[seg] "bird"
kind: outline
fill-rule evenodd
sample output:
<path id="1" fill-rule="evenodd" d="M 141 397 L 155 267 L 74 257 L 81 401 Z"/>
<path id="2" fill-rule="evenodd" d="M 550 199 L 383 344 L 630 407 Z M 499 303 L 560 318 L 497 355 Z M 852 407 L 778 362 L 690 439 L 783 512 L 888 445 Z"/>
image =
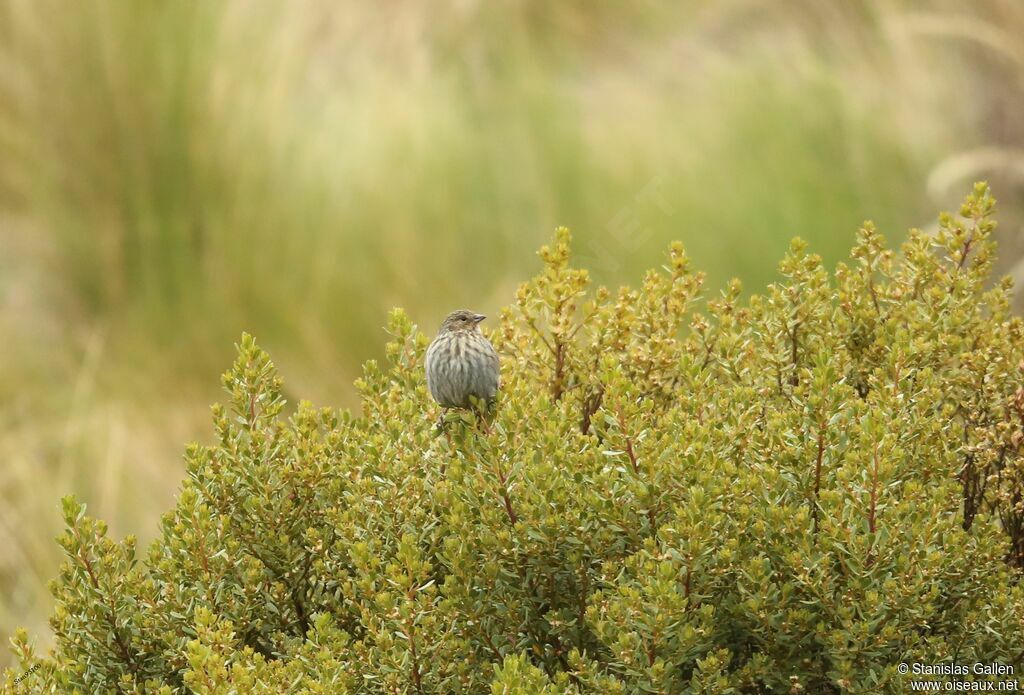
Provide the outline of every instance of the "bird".
<path id="1" fill-rule="evenodd" d="M 451 312 L 444 320 L 436 337 L 428 347 L 425 357 L 425 367 L 427 387 L 432 397 L 445 411 L 450 408 L 468 409 L 475 405 L 474 401 L 489 408 L 494 404 L 500 381 L 500 363 L 498 355 L 491 343 L 481 331 L 479 325 L 486 317 L 481 314 L 462 309 Z"/>

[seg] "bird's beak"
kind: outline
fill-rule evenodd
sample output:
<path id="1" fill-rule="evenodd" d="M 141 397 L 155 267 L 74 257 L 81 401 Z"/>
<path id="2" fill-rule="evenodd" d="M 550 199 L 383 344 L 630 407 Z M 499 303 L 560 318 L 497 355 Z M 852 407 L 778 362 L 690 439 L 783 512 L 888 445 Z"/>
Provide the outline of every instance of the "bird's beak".
<path id="1" fill-rule="evenodd" d="M 475 314 L 473 317 L 473 321 L 478 324 L 486 318 L 486 316 L 481 314 Z"/>

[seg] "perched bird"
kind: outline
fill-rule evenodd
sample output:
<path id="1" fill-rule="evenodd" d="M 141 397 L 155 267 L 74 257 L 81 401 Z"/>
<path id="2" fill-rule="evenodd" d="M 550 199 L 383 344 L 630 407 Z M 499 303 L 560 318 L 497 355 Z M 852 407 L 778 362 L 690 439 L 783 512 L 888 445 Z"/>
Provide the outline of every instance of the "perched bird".
<path id="1" fill-rule="evenodd" d="M 472 405 L 470 397 L 474 397 L 489 406 L 494 401 L 499 385 L 499 358 L 494 348 L 480 330 L 479 324 L 486 316 L 465 310 L 458 310 L 449 314 L 442 324 L 437 336 L 427 349 L 425 360 L 426 379 L 428 388 L 434 399 L 444 408 L 468 408 Z"/>

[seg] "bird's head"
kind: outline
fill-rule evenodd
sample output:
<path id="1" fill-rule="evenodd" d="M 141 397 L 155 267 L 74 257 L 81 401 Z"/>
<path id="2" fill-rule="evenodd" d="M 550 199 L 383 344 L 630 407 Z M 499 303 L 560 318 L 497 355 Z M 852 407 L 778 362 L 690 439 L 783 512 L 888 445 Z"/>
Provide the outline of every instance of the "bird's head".
<path id="1" fill-rule="evenodd" d="M 458 310 L 449 314 L 441 325 L 441 332 L 449 331 L 470 330 L 477 330 L 478 324 L 486 318 L 484 315 L 466 310 Z"/>

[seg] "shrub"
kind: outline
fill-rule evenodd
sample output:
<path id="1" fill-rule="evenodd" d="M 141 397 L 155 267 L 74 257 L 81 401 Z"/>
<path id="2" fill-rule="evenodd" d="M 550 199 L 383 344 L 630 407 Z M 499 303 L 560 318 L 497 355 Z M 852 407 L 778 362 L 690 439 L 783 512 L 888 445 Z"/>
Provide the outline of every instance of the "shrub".
<path id="1" fill-rule="evenodd" d="M 798 240 L 780 265 L 785 280 L 743 303 L 737 282 L 694 312 L 701 285 L 680 245 L 672 245 L 666 268 L 646 274 L 640 289 L 590 290 L 586 271 L 570 268 L 568 231 L 542 250 L 543 272 L 520 287 L 493 338 L 503 356 L 503 388 L 493 419 L 451 413 L 442 428 L 425 388 L 422 359 L 428 340 L 400 310 L 391 315 L 387 367 L 370 362 L 358 383 L 363 414 L 338 413 L 303 403 L 285 418 L 281 378 L 250 336 L 243 336 L 235 365 L 223 376 L 231 405 L 212 409 L 216 444 L 187 448 L 187 480 L 142 563 L 132 538 L 118 542 L 72 498 L 64 499 L 66 563 L 54 584 L 56 647 L 47 658 L 36 657 L 24 631 L 13 639 L 24 680 L 7 671 L 7 686 L 35 692 L 612 693 L 902 692 L 901 662 L 980 661 L 1024 666 L 1022 455 L 1024 333 L 1008 309 L 1008 281 L 986 289 L 992 257 L 993 199 L 980 184 L 955 218 L 944 215 L 934 236 L 915 230 L 895 254 L 869 224 L 833 278 Z"/>

